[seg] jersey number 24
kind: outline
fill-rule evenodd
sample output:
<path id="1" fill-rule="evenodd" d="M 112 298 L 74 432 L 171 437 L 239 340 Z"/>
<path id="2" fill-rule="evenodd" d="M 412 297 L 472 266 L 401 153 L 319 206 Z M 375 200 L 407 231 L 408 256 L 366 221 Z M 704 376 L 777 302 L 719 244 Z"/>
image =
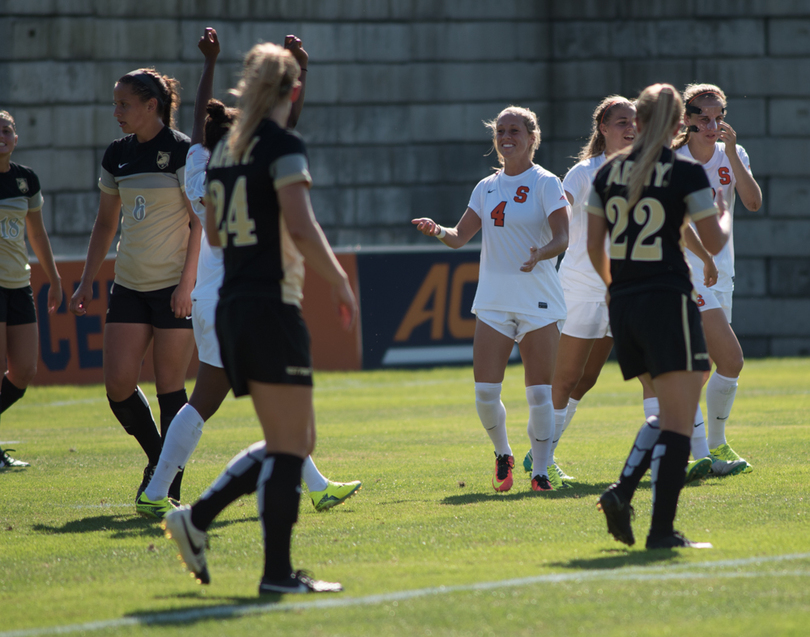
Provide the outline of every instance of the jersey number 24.
<path id="1" fill-rule="evenodd" d="M 236 180 L 226 214 L 225 205 L 225 187 L 221 181 L 212 181 L 209 186 L 209 190 L 215 211 L 217 226 L 221 245 L 228 245 L 229 236 L 233 235 L 232 246 L 237 247 L 253 245 L 257 243 L 257 238 L 255 232 L 255 221 L 248 215 L 246 176 L 241 176 Z"/>

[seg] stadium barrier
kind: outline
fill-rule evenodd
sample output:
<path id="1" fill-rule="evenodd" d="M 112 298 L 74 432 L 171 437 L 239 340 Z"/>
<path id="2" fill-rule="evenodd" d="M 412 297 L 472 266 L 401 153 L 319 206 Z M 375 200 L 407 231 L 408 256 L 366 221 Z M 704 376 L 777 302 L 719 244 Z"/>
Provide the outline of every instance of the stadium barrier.
<path id="1" fill-rule="evenodd" d="M 354 370 L 392 367 L 467 364 L 472 363 L 472 343 L 475 321 L 470 311 L 477 283 L 479 252 L 477 248 L 452 251 L 440 247 L 428 249 L 362 249 L 338 252 L 338 259 L 349 276 L 360 306 L 359 318 L 353 330 L 347 334 L 340 326 L 328 284 L 311 270 L 306 272 L 303 313 L 312 337 L 313 366 L 318 370 Z M 34 385 L 103 383 L 102 359 L 103 331 L 110 286 L 114 278 L 114 260 L 108 259 L 103 264 L 93 286 L 93 298 L 84 317 L 76 317 L 67 310 L 69 298 L 78 285 L 84 265 L 83 261 L 58 261 L 64 292 L 64 301 L 55 314 L 47 314 L 48 281 L 38 263 L 32 263 L 32 284 L 39 322 L 39 363 Z M 141 381 L 155 380 L 150 349 L 143 366 Z M 196 353 L 187 371 L 190 378 L 195 377 L 198 363 Z"/>

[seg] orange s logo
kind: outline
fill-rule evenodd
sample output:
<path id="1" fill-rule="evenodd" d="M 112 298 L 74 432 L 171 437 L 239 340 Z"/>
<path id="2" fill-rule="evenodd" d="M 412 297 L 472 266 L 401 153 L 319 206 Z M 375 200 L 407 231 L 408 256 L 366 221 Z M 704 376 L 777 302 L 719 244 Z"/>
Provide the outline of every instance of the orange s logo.
<path id="1" fill-rule="evenodd" d="M 522 203 L 526 202 L 527 198 L 527 194 L 529 193 L 529 188 L 525 186 L 520 186 L 517 190 L 516 195 L 513 200 L 518 203 Z"/>
<path id="2" fill-rule="evenodd" d="M 729 173 L 729 168 L 725 167 L 718 168 L 718 173 L 720 180 L 721 185 L 727 185 L 731 183 L 731 177 Z"/>

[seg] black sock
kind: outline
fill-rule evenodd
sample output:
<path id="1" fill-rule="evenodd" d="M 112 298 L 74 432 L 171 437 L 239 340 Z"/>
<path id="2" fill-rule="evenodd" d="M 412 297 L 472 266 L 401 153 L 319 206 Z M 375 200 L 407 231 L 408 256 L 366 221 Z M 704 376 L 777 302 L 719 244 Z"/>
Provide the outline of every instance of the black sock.
<path id="1" fill-rule="evenodd" d="M 243 495 L 255 492 L 265 454 L 265 442 L 261 441 L 252 445 L 235 456 L 228 465 L 201 497 L 191 508 L 191 519 L 194 526 L 201 530 L 205 531 L 220 512 L 231 503 Z"/>
<path id="2" fill-rule="evenodd" d="M 684 483 L 686 468 L 690 452 L 690 437 L 671 431 L 662 431 L 654 448 L 651 468 L 653 503 L 652 520 L 650 532 L 650 536 L 663 536 L 670 535 L 673 531 L 673 525 L 676 513 L 679 496 Z"/>
<path id="3" fill-rule="evenodd" d="M 181 408 L 188 402 L 187 398 L 186 389 L 173 392 L 157 395 L 160 411 L 160 419 L 161 439 L 165 440 L 170 425 L 172 421 Z M 180 469 L 177 473 L 168 491 L 168 497 L 173 499 L 179 502 L 181 498 L 181 486 L 184 473 L 184 469 Z"/>
<path id="4" fill-rule="evenodd" d="M 642 477 L 650 467 L 652 450 L 660 434 L 658 416 L 652 416 L 647 420 L 638 433 L 619 479 L 614 487 L 630 502 Z"/>
<path id="5" fill-rule="evenodd" d="M 19 388 L 10 381 L 7 376 L 3 376 L 2 382 L 0 385 L 0 415 L 4 412 L 24 395 L 26 391 L 26 388 Z"/>
<path id="6" fill-rule="evenodd" d="M 300 501 L 301 472 L 303 464 L 303 458 L 286 454 L 276 453 L 267 455 L 263 463 L 257 491 L 258 504 L 264 535 L 265 558 L 264 579 L 270 581 L 282 580 L 290 576 L 292 572 L 290 553 L 293 526 L 297 520 Z"/>
<path id="7" fill-rule="evenodd" d="M 116 402 L 108 398 L 111 409 L 127 433 L 135 437 L 148 457 L 149 464 L 156 465 L 159 459 L 162 446 L 162 440 L 158 432 L 147 400 L 139 387 L 129 398 L 122 401 Z"/>

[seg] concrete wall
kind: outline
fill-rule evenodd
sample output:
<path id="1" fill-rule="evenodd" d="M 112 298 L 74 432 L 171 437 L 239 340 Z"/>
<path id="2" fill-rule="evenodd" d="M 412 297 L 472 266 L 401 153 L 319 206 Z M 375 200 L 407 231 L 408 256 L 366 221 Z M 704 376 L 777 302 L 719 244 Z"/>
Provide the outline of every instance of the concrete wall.
<path id="1" fill-rule="evenodd" d="M 473 186 L 495 163 L 482 122 L 511 102 L 529 106 L 538 113 L 544 138 L 536 160 L 562 177 L 588 133 L 591 110 L 602 97 L 613 92 L 631 96 L 651 82 L 666 81 L 681 87 L 692 80 L 718 83 L 729 96 L 729 120 L 751 157 L 753 171 L 763 189 L 766 202 L 757 214 L 736 208 L 737 287 L 733 323 L 748 356 L 810 354 L 810 216 L 806 203 L 810 189 L 810 2 L 795 0 L 625 0 L 617 3 L 600 0 L 195 0 L 0 0 L 0 105 L 17 115 L 21 143 L 13 158 L 38 170 L 46 195 L 46 221 L 59 254 L 83 255 L 97 204 L 96 183 L 102 152 L 118 132 L 110 106 L 113 81 L 131 69 L 150 64 L 178 78 L 185 87 L 179 127 L 189 133 L 191 110 L 202 61 L 195 44 L 205 25 L 216 27 L 223 43 L 215 90 L 222 99 L 233 82 L 243 53 L 258 40 L 280 41 L 287 32 L 299 34 L 311 56 L 306 105 L 299 127 L 310 145 L 316 212 L 332 243 L 339 246 L 420 243 L 427 241 L 409 228 L 409 218 L 426 215 L 451 225 L 463 211 Z"/>

